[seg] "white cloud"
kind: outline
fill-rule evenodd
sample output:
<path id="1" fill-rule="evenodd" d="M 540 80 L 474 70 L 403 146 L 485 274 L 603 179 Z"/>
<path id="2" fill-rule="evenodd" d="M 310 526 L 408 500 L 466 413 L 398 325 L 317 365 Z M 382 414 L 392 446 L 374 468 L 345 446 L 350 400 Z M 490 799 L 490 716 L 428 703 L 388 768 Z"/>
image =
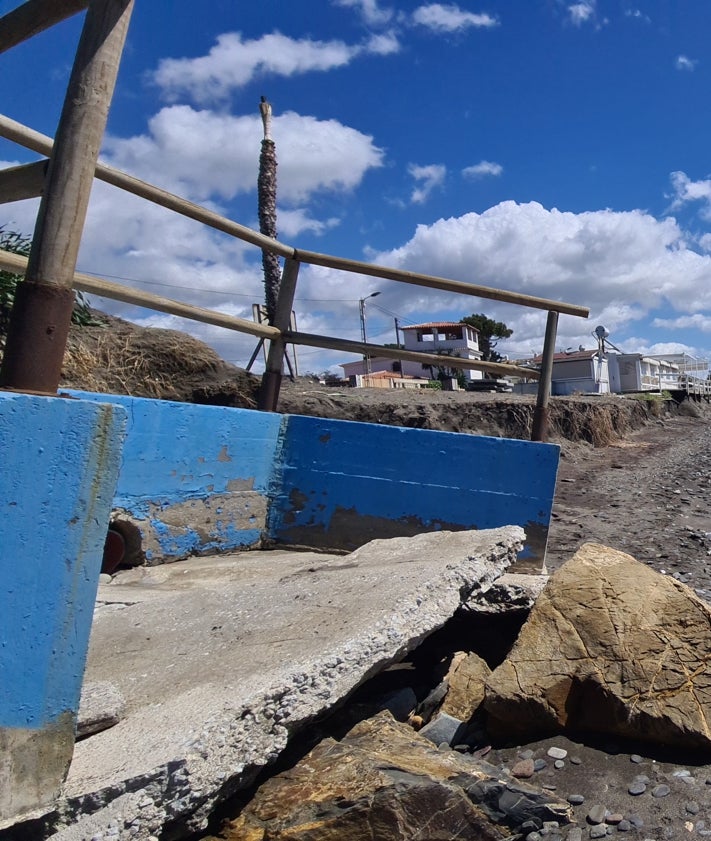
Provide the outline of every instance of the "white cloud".
<path id="1" fill-rule="evenodd" d="M 497 163 L 483 160 L 479 164 L 466 167 L 462 170 L 462 175 L 467 178 L 474 179 L 478 179 L 490 176 L 497 177 L 503 173 L 503 166 Z"/>
<path id="2" fill-rule="evenodd" d="M 487 13 L 476 13 L 465 11 L 455 4 L 447 4 L 433 3 L 420 6 L 413 12 L 412 17 L 413 22 L 439 33 L 460 31 L 471 28 L 490 28 L 498 25 L 498 20 Z"/>
<path id="3" fill-rule="evenodd" d="M 255 40 L 245 40 L 240 32 L 219 34 L 216 43 L 207 55 L 191 58 L 169 58 L 161 60 L 152 77 L 167 98 L 174 100 L 181 94 L 186 94 L 199 104 L 223 99 L 233 90 L 241 88 L 258 76 L 290 76 L 317 71 L 326 71 L 345 66 L 358 56 L 365 53 L 387 54 L 397 50 L 395 36 L 391 35 L 385 41 L 381 38 L 369 38 L 363 44 L 349 45 L 340 40 L 322 41 L 307 39 L 294 39 L 277 32 L 266 34 Z"/>
<path id="4" fill-rule="evenodd" d="M 578 214 L 546 209 L 537 203 L 521 204 L 506 201 L 480 214 L 472 213 L 419 226 L 413 237 L 400 248 L 374 256 L 374 262 L 582 305 L 591 308 L 590 320 L 562 316 L 560 324 L 560 341 L 567 347 L 590 343 L 589 333 L 601 322 L 618 335 L 647 316 L 653 308 L 663 305 L 684 312 L 711 312 L 711 258 L 686 249 L 683 233 L 674 219 L 658 220 L 642 211 L 616 212 L 605 210 Z M 459 296 L 399 288 L 399 299 L 386 293 L 378 300 L 405 316 L 413 312 L 417 318 L 449 317 L 481 311 L 506 322 L 515 332 L 511 347 L 524 353 L 541 343 L 545 325 L 545 312 L 524 310 L 487 300 L 468 300 Z"/>
<path id="5" fill-rule="evenodd" d="M 309 232 L 320 236 L 340 224 L 340 220 L 335 217 L 324 220 L 318 220 L 311 217 L 306 209 L 301 208 L 293 209 L 279 209 L 277 216 L 279 235 L 288 238 L 293 238 L 304 232 Z"/>
<path id="6" fill-rule="evenodd" d="M 420 204 L 425 202 L 435 188 L 442 185 L 446 176 L 446 167 L 440 164 L 422 165 L 410 164 L 408 167 L 408 172 L 418 184 L 413 190 L 410 201 L 415 204 Z"/>
<path id="7" fill-rule="evenodd" d="M 646 23 L 651 23 L 651 18 L 636 7 L 635 9 L 627 9 L 625 12 L 625 17 L 634 18 L 632 19 L 640 20 Z"/>
<path id="8" fill-rule="evenodd" d="M 692 329 L 707 333 L 711 333 L 711 313 L 696 313 L 667 319 L 661 318 L 655 318 L 652 323 L 652 326 L 661 328 L 674 329 Z"/>
<path id="9" fill-rule="evenodd" d="M 335 6 L 356 9 L 367 25 L 374 26 L 387 24 L 392 18 L 394 14 L 392 8 L 384 8 L 380 7 L 377 0 L 333 0 Z"/>
<path id="10" fill-rule="evenodd" d="M 698 63 L 698 60 L 691 59 L 684 55 L 678 55 L 675 60 L 675 66 L 677 70 L 686 71 L 693 71 Z"/>
<path id="11" fill-rule="evenodd" d="M 204 110 L 198 111 L 187 105 L 175 105 L 163 109 L 150 119 L 148 134 L 127 138 L 108 137 L 105 144 L 105 153 L 111 164 L 198 201 L 204 201 L 211 197 L 226 199 L 255 189 L 260 146 L 263 134 L 259 115 L 236 116 Z M 383 165 L 383 151 L 374 145 L 372 138 L 334 120 L 323 120 L 288 112 L 273 118 L 272 133 L 277 149 L 279 199 L 286 202 L 300 201 L 317 191 L 347 191 L 357 187 L 367 170 Z"/>
<path id="12" fill-rule="evenodd" d="M 711 179 L 692 181 L 682 170 L 671 173 L 670 178 L 673 190 L 671 209 L 677 210 L 687 203 L 698 201 L 702 202 L 701 217 L 711 221 Z"/>
<path id="13" fill-rule="evenodd" d="M 571 22 L 576 26 L 580 26 L 595 19 L 596 9 L 596 5 L 595 0 L 583 0 L 569 5 L 567 9 Z"/>

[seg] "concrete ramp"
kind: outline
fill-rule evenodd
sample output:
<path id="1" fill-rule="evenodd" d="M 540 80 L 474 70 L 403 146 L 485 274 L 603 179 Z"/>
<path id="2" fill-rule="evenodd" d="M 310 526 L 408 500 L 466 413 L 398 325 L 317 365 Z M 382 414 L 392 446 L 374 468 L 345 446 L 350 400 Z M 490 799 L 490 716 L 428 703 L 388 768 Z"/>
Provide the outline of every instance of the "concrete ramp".
<path id="1" fill-rule="evenodd" d="M 78 743 L 59 809 L 66 826 L 50 837 L 71 841 L 95 836 L 149 839 L 171 825 L 171 838 L 199 830 L 217 804 L 252 781 L 262 768 L 275 760 L 292 734 L 340 701 L 372 674 L 403 657 L 430 633 L 443 625 L 474 590 L 485 590 L 513 563 L 525 540 L 522 528 L 512 526 L 489 530 L 428 533 L 409 538 L 376 540 L 345 556 L 280 551 L 233 554 L 129 571 L 100 587 L 85 681 L 109 681 L 126 697 L 127 715 L 118 725 Z"/>

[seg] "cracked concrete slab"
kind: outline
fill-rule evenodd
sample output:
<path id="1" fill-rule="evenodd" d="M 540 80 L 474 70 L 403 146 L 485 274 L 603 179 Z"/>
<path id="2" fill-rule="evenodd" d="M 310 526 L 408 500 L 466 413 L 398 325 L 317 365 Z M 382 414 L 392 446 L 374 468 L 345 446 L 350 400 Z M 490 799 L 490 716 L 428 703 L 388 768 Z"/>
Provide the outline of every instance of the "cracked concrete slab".
<path id="1" fill-rule="evenodd" d="M 522 528 L 512 526 L 484 531 L 439 532 L 372 542 L 346 556 L 281 551 L 236 553 L 126 571 L 99 589 L 86 680 L 111 682 L 126 701 L 125 717 L 118 725 L 78 743 L 58 810 L 64 824 L 50 837 L 63 841 L 76 841 L 103 834 L 147 841 L 171 825 L 171 838 L 202 829 L 217 804 L 252 781 L 262 768 L 275 760 L 293 733 L 339 702 L 371 675 L 404 656 L 429 634 L 444 624 L 473 592 L 487 590 L 515 560 L 525 538 Z"/>

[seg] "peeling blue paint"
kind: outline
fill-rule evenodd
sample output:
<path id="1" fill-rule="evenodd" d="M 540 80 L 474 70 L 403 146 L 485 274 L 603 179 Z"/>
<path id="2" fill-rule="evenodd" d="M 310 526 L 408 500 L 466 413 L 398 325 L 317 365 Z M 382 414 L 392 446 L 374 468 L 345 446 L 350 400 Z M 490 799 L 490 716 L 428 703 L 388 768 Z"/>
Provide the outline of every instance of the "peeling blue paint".
<path id="1" fill-rule="evenodd" d="M 0 590 L 2 606 L 0 620 L 0 726 L 36 729 L 47 727 L 69 711 L 76 716 L 107 526 L 117 479 L 126 412 L 121 407 L 0 392 L 0 442 L 4 467 L 0 473 Z"/>

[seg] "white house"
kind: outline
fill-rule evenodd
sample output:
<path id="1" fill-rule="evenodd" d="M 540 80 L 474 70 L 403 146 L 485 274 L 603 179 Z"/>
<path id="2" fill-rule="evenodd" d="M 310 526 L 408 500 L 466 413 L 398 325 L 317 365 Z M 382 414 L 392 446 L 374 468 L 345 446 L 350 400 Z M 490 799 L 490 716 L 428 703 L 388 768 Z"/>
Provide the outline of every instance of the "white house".
<path id="1" fill-rule="evenodd" d="M 404 349 L 418 352 L 443 354 L 443 366 L 448 366 L 448 357 L 458 357 L 464 359 L 481 360 L 482 354 L 479 348 L 478 337 L 479 331 L 470 325 L 456 322 L 431 322 L 401 328 L 404 336 Z M 406 360 L 395 360 L 382 357 L 371 357 L 369 363 L 370 370 L 373 374 L 385 371 L 398 373 L 419 379 L 433 379 L 437 377 L 437 367 L 424 366 L 420 363 Z M 355 385 L 363 384 L 361 379 L 365 372 L 365 363 L 363 359 L 354 362 L 341 364 L 345 376 Z M 464 376 L 469 380 L 483 379 L 483 372 L 463 369 Z"/>
<path id="2" fill-rule="evenodd" d="M 610 387 L 614 393 L 660 391 L 664 389 L 674 390 L 679 388 L 680 372 L 678 365 L 661 357 L 647 356 L 642 354 L 626 353 L 615 354 L 609 353 Z"/>
<path id="3" fill-rule="evenodd" d="M 570 351 L 553 354 L 551 394 L 562 396 L 577 393 L 590 393 L 599 394 L 611 392 L 608 364 L 608 354 L 599 354 L 597 350 Z M 536 393 L 538 386 L 537 381 L 530 383 L 517 384 L 514 389 L 517 393 Z M 542 357 L 538 356 L 531 361 L 537 368 L 541 365 Z"/>

